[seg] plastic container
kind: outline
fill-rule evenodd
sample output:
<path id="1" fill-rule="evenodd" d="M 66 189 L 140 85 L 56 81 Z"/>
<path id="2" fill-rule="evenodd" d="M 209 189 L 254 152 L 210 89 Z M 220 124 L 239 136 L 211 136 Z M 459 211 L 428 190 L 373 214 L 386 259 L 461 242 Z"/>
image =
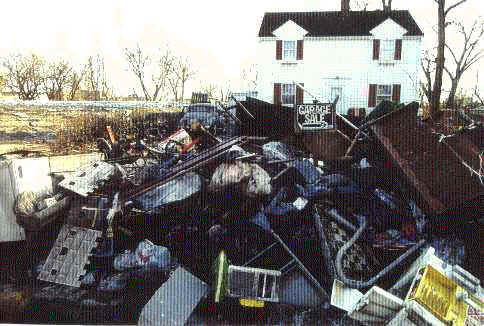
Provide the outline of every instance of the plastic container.
<path id="1" fill-rule="evenodd" d="M 460 287 L 453 281 L 442 274 L 431 266 L 427 266 L 419 272 L 421 276 L 416 282 L 408 299 L 416 301 L 427 309 L 434 315 L 441 320 L 456 326 L 464 326 L 467 317 L 468 305 L 460 298 L 467 292 Z"/>

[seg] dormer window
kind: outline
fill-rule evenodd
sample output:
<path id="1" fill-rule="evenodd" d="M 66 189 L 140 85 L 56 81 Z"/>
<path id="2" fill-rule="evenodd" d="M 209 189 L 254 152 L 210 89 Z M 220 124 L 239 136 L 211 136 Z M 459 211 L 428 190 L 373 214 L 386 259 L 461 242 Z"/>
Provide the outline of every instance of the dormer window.
<path id="1" fill-rule="evenodd" d="M 303 60 L 303 40 L 276 40 L 276 60 L 280 60 L 284 62 L 290 61 Z"/>
<path id="2" fill-rule="evenodd" d="M 382 40 L 381 43 L 381 47 L 380 60 L 387 61 L 393 61 L 394 59 L 395 49 L 394 40 Z"/>
<path id="3" fill-rule="evenodd" d="M 283 41 L 283 60 L 295 60 L 296 58 L 296 41 Z"/>
<path id="4" fill-rule="evenodd" d="M 383 63 L 391 63 L 395 60 L 401 60 L 402 50 L 402 39 L 387 39 L 383 40 L 375 39 L 373 41 L 373 60 L 377 60 Z"/>

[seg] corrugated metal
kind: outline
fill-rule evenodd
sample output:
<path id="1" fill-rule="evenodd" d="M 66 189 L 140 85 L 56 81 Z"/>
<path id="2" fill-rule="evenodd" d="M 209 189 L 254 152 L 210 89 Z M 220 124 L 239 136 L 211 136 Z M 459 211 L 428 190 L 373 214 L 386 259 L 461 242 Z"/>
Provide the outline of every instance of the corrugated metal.
<path id="1" fill-rule="evenodd" d="M 483 195 L 483 187 L 476 176 L 472 176 L 469 171 L 461 162 L 447 145 L 439 141 L 439 136 L 433 133 L 429 126 L 419 126 L 416 122 L 417 107 L 410 109 L 406 108 L 392 112 L 375 123 L 370 128 L 386 153 L 406 178 L 409 184 L 413 187 L 420 205 L 427 215 L 439 215 Z M 465 156 L 472 156 L 472 147 L 470 142 L 463 139 L 457 139 L 455 143 L 459 143 L 459 150 Z"/>

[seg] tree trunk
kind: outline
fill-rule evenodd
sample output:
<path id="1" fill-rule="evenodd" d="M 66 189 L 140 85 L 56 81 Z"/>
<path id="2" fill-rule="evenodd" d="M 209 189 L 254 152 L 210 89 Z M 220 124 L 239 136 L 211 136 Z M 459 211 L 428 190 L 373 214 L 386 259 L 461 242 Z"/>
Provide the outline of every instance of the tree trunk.
<path id="1" fill-rule="evenodd" d="M 432 92 L 432 100 L 430 104 L 430 116 L 434 118 L 439 109 L 440 105 L 440 101 L 442 86 L 442 82 L 444 66 L 445 54 L 445 0 L 440 0 L 438 3 L 438 42 L 435 74 L 433 91 Z"/>
<path id="2" fill-rule="evenodd" d="M 384 13 L 385 12 L 391 12 L 392 4 L 392 0 L 382 0 L 382 5 Z"/>
<path id="3" fill-rule="evenodd" d="M 454 109 L 455 101 L 455 97 L 459 80 L 457 77 L 456 79 L 452 80 L 451 90 L 450 91 L 446 105 L 447 109 Z"/>

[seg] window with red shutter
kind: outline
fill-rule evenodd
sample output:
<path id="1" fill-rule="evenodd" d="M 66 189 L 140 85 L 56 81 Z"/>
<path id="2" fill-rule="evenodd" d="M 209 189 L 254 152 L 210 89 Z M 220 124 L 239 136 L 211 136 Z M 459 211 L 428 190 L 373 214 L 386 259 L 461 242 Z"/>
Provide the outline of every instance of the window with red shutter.
<path id="1" fill-rule="evenodd" d="M 302 60 L 303 58 L 303 46 L 304 44 L 303 40 L 298 40 L 297 43 L 297 60 Z"/>
<path id="2" fill-rule="evenodd" d="M 297 87 L 296 92 L 296 104 L 303 104 L 304 98 L 304 90 L 299 87 Z M 298 83 L 302 86 L 304 86 L 304 83 Z"/>
<path id="3" fill-rule="evenodd" d="M 281 60 L 282 58 L 282 40 L 277 40 L 276 43 L 276 60 Z"/>
<path id="4" fill-rule="evenodd" d="M 369 107 L 375 107 L 376 105 L 376 91 L 377 85 L 375 84 L 370 84 L 369 87 L 368 108 Z"/>
<path id="5" fill-rule="evenodd" d="M 397 39 L 395 42 L 395 54 L 394 59 L 397 60 L 401 60 L 402 48 L 402 41 L 401 39 Z"/>
<path id="6" fill-rule="evenodd" d="M 380 52 L 380 40 L 376 39 L 374 40 L 373 41 L 373 60 L 379 60 Z"/>
<path id="7" fill-rule="evenodd" d="M 281 84 L 279 83 L 275 83 L 274 86 L 274 104 L 281 104 Z"/>
<path id="8" fill-rule="evenodd" d="M 394 84 L 393 86 L 392 97 L 392 101 L 395 102 L 400 102 L 401 86 L 400 84 Z"/>

